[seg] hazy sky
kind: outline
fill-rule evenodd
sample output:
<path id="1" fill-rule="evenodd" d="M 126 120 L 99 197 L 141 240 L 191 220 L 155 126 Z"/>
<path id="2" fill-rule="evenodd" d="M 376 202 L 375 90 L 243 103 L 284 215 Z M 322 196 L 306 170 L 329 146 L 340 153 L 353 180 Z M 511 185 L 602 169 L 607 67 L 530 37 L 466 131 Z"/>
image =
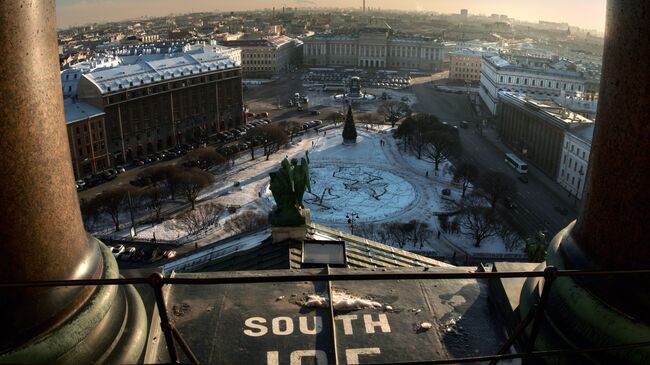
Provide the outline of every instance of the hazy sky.
<path id="1" fill-rule="evenodd" d="M 184 13 L 198 11 L 235 11 L 261 8 L 302 7 L 320 5 L 330 7 L 360 7 L 363 0 L 328 0 L 324 1 L 306 0 L 243 0 L 90 0 L 56 0 L 59 28 L 67 27 L 71 25 L 128 19 L 144 16 L 159 16 L 174 13 Z M 517 19 L 533 21 L 542 20 L 564 22 L 585 28 L 603 31 L 605 22 L 605 0 L 403 0 L 399 1 L 389 0 L 366 0 L 366 6 L 390 9 L 433 11 L 445 13 L 456 13 L 462 8 L 467 8 L 471 14 L 490 14 L 495 13 L 504 14 Z"/>

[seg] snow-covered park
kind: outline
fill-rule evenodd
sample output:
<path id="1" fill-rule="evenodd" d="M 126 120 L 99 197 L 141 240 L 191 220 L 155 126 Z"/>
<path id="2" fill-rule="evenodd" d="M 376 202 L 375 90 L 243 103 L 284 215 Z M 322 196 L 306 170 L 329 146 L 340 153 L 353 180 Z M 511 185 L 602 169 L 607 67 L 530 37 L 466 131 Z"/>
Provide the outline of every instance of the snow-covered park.
<path id="1" fill-rule="evenodd" d="M 159 224 L 138 228 L 138 237 L 146 239 L 156 235 L 157 239 L 202 246 L 232 235 L 224 228 L 227 221 L 245 212 L 253 212 L 265 215 L 273 209 L 274 202 L 269 187 L 269 172 L 276 170 L 283 158 L 301 158 L 309 151 L 310 164 L 311 192 L 305 192 L 304 205 L 311 210 L 311 221 L 348 232 L 353 229 L 345 216 L 352 213 L 359 218 L 355 220 L 355 234 L 362 234 L 364 227 L 383 226 L 396 222 L 406 223 L 416 221 L 424 224 L 429 234 L 417 244 L 406 244 L 402 248 L 449 257 L 466 253 L 496 253 L 507 252 L 502 240 L 496 236 L 486 239 L 479 248 L 473 247 L 472 239 L 462 234 L 440 233 L 438 214 L 458 212 L 461 188 L 454 181 L 449 162 L 442 163 L 439 171 L 435 171 L 431 162 L 419 160 L 411 153 L 403 150 L 388 128 L 367 130 L 359 125 L 357 143 L 352 145 L 342 145 L 342 127 L 322 128 L 318 133 L 312 131 L 290 143 L 287 147 L 272 155 L 267 162 L 263 156 L 251 161 L 250 154 L 242 154 L 230 169 L 217 177 L 216 182 L 203 191 L 197 201 L 197 209 L 203 205 L 215 203 L 232 209 L 223 211 L 216 228 L 204 230 L 200 235 L 190 235 L 176 224 L 174 216 Z M 110 234 L 116 236 L 127 236 L 130 230 L 125 229 Z"/>

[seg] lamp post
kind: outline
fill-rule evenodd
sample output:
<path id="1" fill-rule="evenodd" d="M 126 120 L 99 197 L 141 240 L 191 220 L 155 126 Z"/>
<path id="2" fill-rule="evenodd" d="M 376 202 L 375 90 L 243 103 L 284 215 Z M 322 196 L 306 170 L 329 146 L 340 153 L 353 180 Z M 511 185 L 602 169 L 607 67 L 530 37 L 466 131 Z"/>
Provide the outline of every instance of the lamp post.
<path id="1" fill-rule="evenodd" d="M 350 226 L 351 230 L 351 234 L 355 235 L 354 234 L 354 230 L 355 220 L 356 222 L 359 218 L 359 216 L 357 213 L 351 212 L 353 213 L 347 213 L 346 216 L 347 222 Z"/>

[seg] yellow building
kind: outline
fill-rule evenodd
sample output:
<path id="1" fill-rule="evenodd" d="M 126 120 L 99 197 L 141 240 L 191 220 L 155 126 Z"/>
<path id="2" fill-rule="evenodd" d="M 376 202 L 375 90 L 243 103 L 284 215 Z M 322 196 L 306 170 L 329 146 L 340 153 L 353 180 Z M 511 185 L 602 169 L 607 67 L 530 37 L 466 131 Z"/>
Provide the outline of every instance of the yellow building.
<path id="1" fill-rule="evenodd" d="M 482 52 L 469 50 L 467 49 L 449 53 L 450 65 L 449 79 L 479 81 L 480 79 Z"/>

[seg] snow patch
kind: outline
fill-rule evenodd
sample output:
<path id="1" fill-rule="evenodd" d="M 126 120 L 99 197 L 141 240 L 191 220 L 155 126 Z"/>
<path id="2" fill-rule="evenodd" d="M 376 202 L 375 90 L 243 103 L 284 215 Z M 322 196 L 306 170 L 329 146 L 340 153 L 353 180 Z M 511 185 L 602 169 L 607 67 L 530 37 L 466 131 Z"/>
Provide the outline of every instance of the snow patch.
<path id="1" fill-rule="evenodd" d="M 333 309 L 341 311 L 348 311 L 366 309 L 380 309 L 384 307 L 381 303 L 370 299 L 366 299 L 353 295 L 342 290 L 332 290 L 333 301 Z M 329 301 L 327 293 L 308 294 L 303 301 L 301 306 L 313 308 L 329 308 Z M 388 305 L 385 309 L 389 310 Z"/>

